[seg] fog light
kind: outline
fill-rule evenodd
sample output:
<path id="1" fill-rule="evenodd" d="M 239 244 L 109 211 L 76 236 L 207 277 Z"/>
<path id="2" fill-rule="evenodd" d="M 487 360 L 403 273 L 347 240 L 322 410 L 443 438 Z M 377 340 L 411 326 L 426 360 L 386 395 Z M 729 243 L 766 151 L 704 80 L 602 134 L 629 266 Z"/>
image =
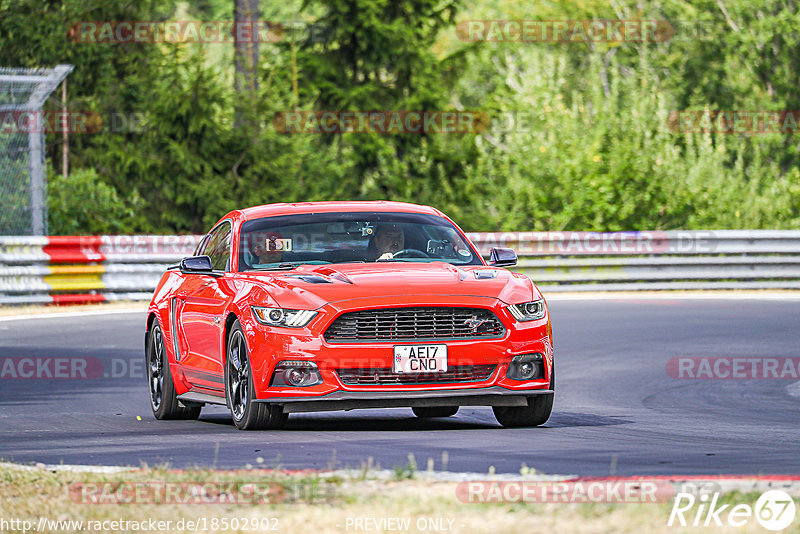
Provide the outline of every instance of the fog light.
<path id="1" fill-rule="evenodd" d="M 300 386 L 306 381 L 307 377 L 307 373 L 296 368 L 292 368 L 285 372 L 286 382 L 294 386 Z"/>
<path id="2" fill-rule="evenodd" d="M 543 378 L 543 359 L 542 354 L 538 354 L 519 355 L 514 357 L 509 365 L 507 373 L 507 377 L 513 380 L 518 380 L 523 381 Z"/>
<path id="3" fill-rule="evenodd" d="M 533 377 L 536 371 L 536 368 L 534 364 L 530 362 L 526 362 L 519 364 L 518 369 L 519 375 L 521 379 L 529 379 Z"/>
<path id="4" fill-rule="evenodd" d="M 322 379 L 317 366 L 314 362 L 304 361 L 282 361 L 277 364 L 273 373 L 270 384 L 272 386 L 281 386 L 304 387 L 315 385 L 322 383 Z"/>

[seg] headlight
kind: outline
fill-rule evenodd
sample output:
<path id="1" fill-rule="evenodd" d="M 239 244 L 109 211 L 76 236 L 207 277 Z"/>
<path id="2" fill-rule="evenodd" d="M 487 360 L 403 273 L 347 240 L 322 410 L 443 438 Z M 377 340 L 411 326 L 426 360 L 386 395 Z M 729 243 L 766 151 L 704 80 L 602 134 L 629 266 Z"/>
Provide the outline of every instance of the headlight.
<path id="1" fill-rule="evenodd" d="M 265 325 L 295 328 L 300 328 L 306 326 L 317 314 L 317 312 L 308 310 L 294 310 L 277 308 L 259 307 L 252 306 L 252 310 L 254 315 L 258 322 Z"/>
<path id="2" fill-rule="evenodd" d="M 508 310 L 516 320 L 521 322 L 542 319 L 545 315 L 546 311 L 544 299 L 540 299 L 540 300 L 518 304 L 508 306 Z"/>

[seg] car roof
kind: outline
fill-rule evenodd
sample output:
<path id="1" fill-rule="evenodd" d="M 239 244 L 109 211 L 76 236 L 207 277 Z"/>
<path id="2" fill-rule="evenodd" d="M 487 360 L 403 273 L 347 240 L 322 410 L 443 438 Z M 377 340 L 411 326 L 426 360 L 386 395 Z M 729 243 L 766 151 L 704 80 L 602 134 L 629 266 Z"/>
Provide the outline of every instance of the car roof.
<path id="1" fill-rule="evenodd" d="M 348 212 L 371 211 L 381 211 L 443 215 L 440 211 L 432 207 L 403 202 L 385 201 L 327 201 L 325 202 L 309 202 L 281 203 L 256 206 L 239 210 L 243 220 L 250 220 L 264 217 L 308 213 L 323 213 L 344 211 Z"/>

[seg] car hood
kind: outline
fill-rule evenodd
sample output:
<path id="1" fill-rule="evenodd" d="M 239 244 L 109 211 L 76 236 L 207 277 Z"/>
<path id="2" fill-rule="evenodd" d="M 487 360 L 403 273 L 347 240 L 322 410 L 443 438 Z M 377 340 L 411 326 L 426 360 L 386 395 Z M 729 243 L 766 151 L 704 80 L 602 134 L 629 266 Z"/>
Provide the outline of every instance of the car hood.
<path id="1" fill-rule="evenodd" d="M 349 300 L 379 297 L 397 297 L 400 304 L 403 297 L 423 295 L 428 296 L 453 296 L 494 298 L 510 304 L 538 299 L 541 295 L 527 276 L 504 269 L 485 266 L 456 267 L 444 262 L 418 263 L 388 263 L 357 263 L 326 265 L 304 265 L 290 271 L 271 271 L 242 273 L 243 278 L 263 287 L 280 307 L 291 309 L 316 309 L 327 304 L 342 303 Z"/>

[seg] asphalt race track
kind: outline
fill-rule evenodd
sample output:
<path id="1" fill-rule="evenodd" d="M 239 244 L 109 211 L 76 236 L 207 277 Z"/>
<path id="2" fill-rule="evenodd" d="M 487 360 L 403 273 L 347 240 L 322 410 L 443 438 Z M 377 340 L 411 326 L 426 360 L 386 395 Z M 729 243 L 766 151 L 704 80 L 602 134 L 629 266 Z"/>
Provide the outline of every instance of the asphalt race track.
<path id="1" fill-rule="evenodd" d="M 285 430 L 244 433 L 236 429 L 224 407 L 205 408 L 199 421 L 158 422 L 151 416 L 143 367 L 143 312 L 0 321 L 0 357 L 93 356 L 103 361 L 106 377 L 85 380 L 0 378 L 0 459 L 22 462 L 85 464 L 243 467 L 254 466 L 297 468 L 361 467 L 370 457 L 384 469 L 407 465 L 410 452 L 423 470 L 431 457 L 437 470 L 485 472 L 493 465 L 498 473 L 519 471 L 522 464 L 549 473 L 595 476 L 649 474 L 761 474 L 800 473 L 800 390 L 797 379 L 692 380 L 671 378 L 666 369 L 668 359 L 680 356 L 709 357 L 800 357 L 800 299 L 676 299 L 643 300 L 552 300 L 557 378 L 555 413 L 544 428 L 504 429 L 497 424 L 490 408 L 464 408 L 452 419 L 417 420 L 408 408 L 291 415 Z"/>

